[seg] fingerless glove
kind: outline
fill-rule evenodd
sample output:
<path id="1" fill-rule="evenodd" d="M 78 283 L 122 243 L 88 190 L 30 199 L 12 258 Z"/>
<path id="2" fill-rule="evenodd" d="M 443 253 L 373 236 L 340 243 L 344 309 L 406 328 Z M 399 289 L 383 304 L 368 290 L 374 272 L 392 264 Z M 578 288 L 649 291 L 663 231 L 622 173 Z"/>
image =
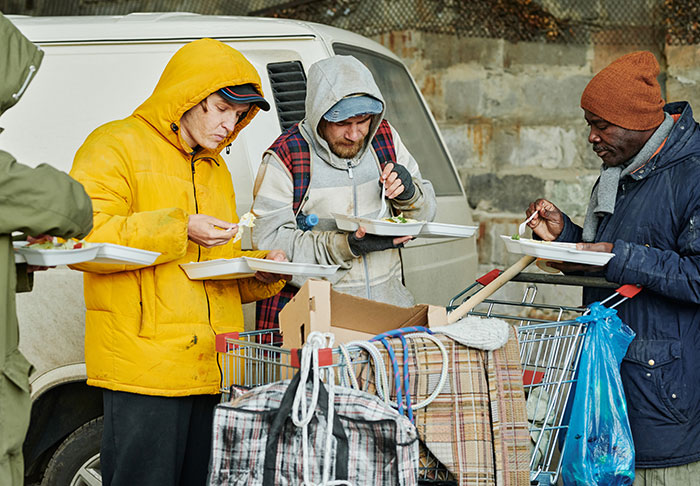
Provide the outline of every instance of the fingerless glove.
<path id="1" fill-rule="evenodd" d="M 380 251 L 392 248 L 399 248 L 403 247 L 403 243 L 398 245 L 394 245 L 393 241 L 395 237 L 391 236 L 382 236 L 367 234 L 362 238 L 357 238 L 353 232 L 348 235 L 348 242 L 352 253 L 358 256 L 362 256 L 368 253 L 376 251 Z"/>
<path id="2" fill-rule="evenodd" d="M 415 190 L 415 186 L 411 175 L 409 171 L 403 166 L 399 164 L 394 164 L 392 171 L 397 174 L 397 176 L 401 181 L 404 187 L 404 191 L 395 198 L 398 200 L 407 200 L 413 197 Z"/>

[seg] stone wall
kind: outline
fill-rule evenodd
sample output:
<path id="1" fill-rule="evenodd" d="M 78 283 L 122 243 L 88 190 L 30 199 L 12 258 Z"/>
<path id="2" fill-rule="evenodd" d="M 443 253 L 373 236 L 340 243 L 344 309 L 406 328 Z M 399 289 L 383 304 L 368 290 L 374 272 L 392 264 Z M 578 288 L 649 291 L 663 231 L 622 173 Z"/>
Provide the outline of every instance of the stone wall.
<path id="1" fill-rule="evenodd" d="M 436 118 L 466 190 L 475 221 L 479 224 L 478 246 L 480 271 L 506 267 L 519 257 L 507 253 L 498 235 L 515 233 L 530 202 L 541 197 L 551 200 L 576 221 L 582 222 L 591 188 L 597 177 L 600 163 L 587 142 L 588 130 L 579 105 L 581 92 L 592 76 L 614 59 L 628 52 L 645 48 L 654 52 L 663 67 L 660 81 L 669 101 L 688 100 L 700 111 L 700 46 L 668 47 L 662 49 L 657 46 L 567 45 L 537 43 L 511 43 L 501 40 L 465 38 L 403 30 L 374 38 L 402 58 L 407 64 Z"/>

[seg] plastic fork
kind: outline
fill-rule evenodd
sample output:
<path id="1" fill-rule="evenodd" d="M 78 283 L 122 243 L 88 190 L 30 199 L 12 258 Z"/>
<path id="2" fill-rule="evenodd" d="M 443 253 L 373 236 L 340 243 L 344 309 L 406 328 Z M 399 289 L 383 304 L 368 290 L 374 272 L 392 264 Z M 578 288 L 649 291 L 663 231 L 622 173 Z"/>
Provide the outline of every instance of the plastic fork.
<path id="1" fill-rule="evenodd" d="M 377 219 L 381 219 L 386 209 L 386 205 L 385 194 L 386 189 L 384 184 L 382 184 L 381 199 L 381 206 Z"/>
<path id="2" fill-rule="evenodd" d="M 521 237 L 524 236 L 527 227 L 527 223 L 529 223 L 534 217 L 539 212 L 535 211 L 523 222 L 519 225 L 518 231 L 518 235 Z"/>

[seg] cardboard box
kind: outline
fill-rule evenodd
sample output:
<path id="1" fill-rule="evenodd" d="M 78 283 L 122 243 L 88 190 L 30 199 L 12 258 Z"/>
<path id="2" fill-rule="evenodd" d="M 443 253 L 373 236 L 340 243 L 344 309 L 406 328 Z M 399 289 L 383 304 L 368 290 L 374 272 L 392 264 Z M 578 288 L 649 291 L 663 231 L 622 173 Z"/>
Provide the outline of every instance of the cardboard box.
<path id="1" fill-rule="evenodd" d="M 337 292 L 332 289 L 330 282 L 310 279 L 301 288 L 294 298 L 284 307 L 279 316 L 280 326 L 283 337 L 283 347 L 288 349 L 301 348 L 306 341 L 308 334 L 314 331 L 335 333 L 335 343 L 344 343 L 355 340 L 366 340 L 380 333 L 402 327 L 416 326 L 435 327 L 447 324 L 446 309 L 442 307 L 423 304 L 405 308 L 378 302 Z"/>

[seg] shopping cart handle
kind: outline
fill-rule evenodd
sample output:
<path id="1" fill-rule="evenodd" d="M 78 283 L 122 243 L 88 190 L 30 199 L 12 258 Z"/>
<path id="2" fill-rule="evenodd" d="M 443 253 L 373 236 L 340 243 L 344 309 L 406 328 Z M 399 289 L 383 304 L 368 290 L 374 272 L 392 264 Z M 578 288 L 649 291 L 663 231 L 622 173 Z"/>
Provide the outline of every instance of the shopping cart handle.
<path id="1" fill-rule="evenodd" d="M 631 298 L 638 294 L 642 289 L 643 287 L 632 284 L 629 284 L 621 286 L 615 292 L 620 295 L 627 298 Z"/>
<path id="2" fill-rule="evenodd" d="M 502 272 L 502 271 L 498 269 L 494 269 L 476 280 L 478 283 L 484 286 L 488 285 L 490 283 L 498 277 Z"/>
<path id="3" fill-rule="evenodd" d="M 217 334 L 215 338 L 215 344 L 216 352 L 221 353 L 226 353 L 230 350 L 227 344 L 227 339 L 232 339 L 239 340 L 239 332 L 230 332 L 228 333 Z"/>
<path id="4" fill-rule="evenodd" d="M 332 348 L 322 348 L 318 350 L 319 366 L 323 367 L 333 365 Z M 296 348 L 292 348 L 290 355 L 290 365 L 295 368 L 300 368 L 300 349 Z"/>

